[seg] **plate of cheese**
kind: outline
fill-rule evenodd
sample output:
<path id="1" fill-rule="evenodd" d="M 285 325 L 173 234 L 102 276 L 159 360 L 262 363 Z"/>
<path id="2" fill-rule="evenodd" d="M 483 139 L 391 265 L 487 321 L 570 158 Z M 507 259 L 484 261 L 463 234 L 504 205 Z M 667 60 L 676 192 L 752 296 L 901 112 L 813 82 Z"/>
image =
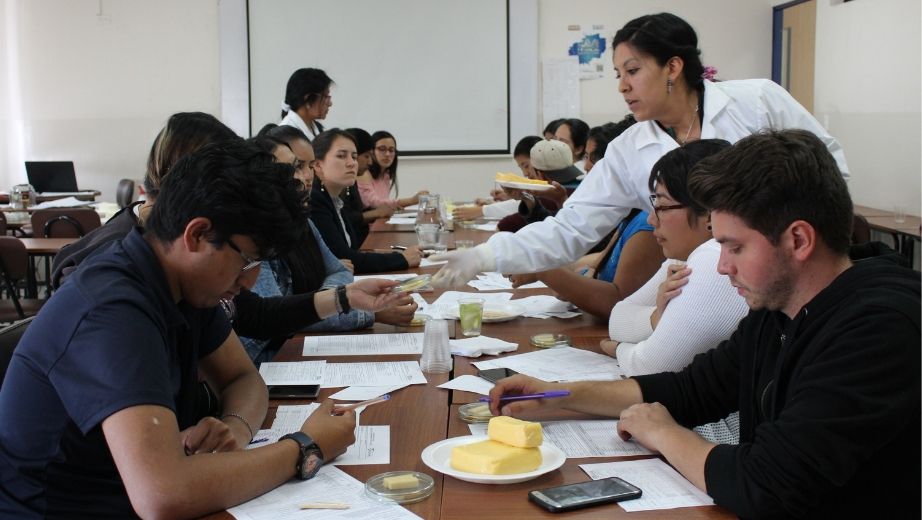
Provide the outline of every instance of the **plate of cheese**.
<path id="1" fill-rule="evenodd" d="M 566 457 L 563 451 L 553 445 L 544 443 L 540 423 L 523 421 L 509 417 L 502 416 L 491 419 L 488 428 L 488 435 L 472 435 L 452 438 L 437 442 L 424 449 L 421 456 L 424 463 L 432 469 L 464 481 L 488 484 L 509 484 L 527 481 L 557 469 L 565 463 Z"/>
<path id="2" fill-rule="evenodd" d="M 522 176 L 509 173 L 497 173 L 495 179 L 496 183 L 503 187 L 525 190 L 536 191 L 546 191 L 554 188 L 551 184 L 544 180 L 530 179 Z"/>

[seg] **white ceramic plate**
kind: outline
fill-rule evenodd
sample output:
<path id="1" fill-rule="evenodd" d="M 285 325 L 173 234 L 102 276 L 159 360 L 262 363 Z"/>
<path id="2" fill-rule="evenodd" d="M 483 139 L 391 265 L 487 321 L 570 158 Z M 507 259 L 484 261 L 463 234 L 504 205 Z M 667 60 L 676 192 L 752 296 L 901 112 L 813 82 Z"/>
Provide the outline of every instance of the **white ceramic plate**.
<path id="1" fill-rule="evenodd" d="M 484 305 L 484 315 L 482 321 L 484 323 L 494 323 L 510 321 L 521 316 L 523 312 L 522 308 L 516 304 L 493 302 L 486 302 Z M 446 318 L 455 320 L 459 319 L 459 309 L 456 307 L 444 313 Z"/>
<path id="2" fill-rule="evenodd" d="M 556 446 L 546 443 L 539 447 L 542 457 L 542 463 L 536 470 L 525 473 L 502 475 L 485 475 L 458 471 L 451 467 L 450 461 L 452 448 L 456 446 L 487 440 L 487 435 L 470 435 L 442 440 L 427 447 L 423 450 L 421 457 L 423 462 L 434 470 L 464 481 L 487 484 L 509 484 L 527 481 L 559 468 L 566 460 L 566 455 Z"/>
<path id="3" fill-rule="evenodd" d="M 518 182 L 500 181 L 496 183 L 503 187 L 523 190 L 534 191 L 545 191 L 550 190 L 555 188 L 551 184 L 535 184 Z"/>

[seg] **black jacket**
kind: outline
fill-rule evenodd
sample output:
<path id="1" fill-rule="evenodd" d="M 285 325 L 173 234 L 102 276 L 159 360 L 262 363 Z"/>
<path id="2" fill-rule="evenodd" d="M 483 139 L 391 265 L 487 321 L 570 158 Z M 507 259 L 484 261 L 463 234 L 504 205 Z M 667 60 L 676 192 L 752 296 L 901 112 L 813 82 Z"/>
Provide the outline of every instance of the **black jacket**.
<path id="1" fill-rule="evenodd" d="M 319 179 L 315 179 L 310 200 L 311 207 L 310 218 L 319 231 L 325 243 L 337 258 L 346 258 L 352 261 L 355 269 L 355 274 L 363 274 L 402 270 L 408 269 L 408 263 L 401 253 L 379 253 L 359 251 L 361 243 L 358 236 L 349 221 L 345 220 L 345 228 L 351 240 L 351 247 L 347 240 L 337 210 L 329 193 L 321 187 Z"/>
<path id="2" fill-rule="evenodd" d="M 920 274 L 896 265 L 891 256 L 858 261 L 815 297 L 791 321 L 782 312 L 752 311 L 729 340 L 696 358 L 683 372 L 636 377 L 646 402 L 662 402 L 679 423 L 689 426 L 711 422 L 739 408 L 741 429 L 739 446 L 719 445 L 710 452 L 705 463 L 706 490 L 715 502 L 745 518 L 914 518 L 919 512 L 920 462 Z"/>

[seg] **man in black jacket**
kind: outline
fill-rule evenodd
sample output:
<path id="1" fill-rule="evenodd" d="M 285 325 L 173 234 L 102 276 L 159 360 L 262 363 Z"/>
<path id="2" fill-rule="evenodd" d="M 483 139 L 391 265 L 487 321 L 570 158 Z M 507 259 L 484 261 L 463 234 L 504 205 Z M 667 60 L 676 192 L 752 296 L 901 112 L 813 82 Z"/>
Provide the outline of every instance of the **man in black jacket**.
<path id="1" fill-rule="evenodd" d="M 742 140 L 728 150 L 699 163 L 688 182 L 691 195 L 711 210 L 713 234 L 723 248 L 718 268 L 746 299 L 752 310 L 729 340 L 701 355 L 680 373 L 655 374 L 606 384 L 569 383 L 570 398 L 510 403 L 500 411 L 518 415 L 540 407 L 556 406 L 595 414 L 620 415 L 618 433 L 661 453 L 669 463 L 722 506 L 745 518 L 848 518 L 865 516 L 916 517 L 919 511 L 920 467 L 920 276 L 885 256 L 852 261 L 848 257 L 853 204 L 834 160 L 818 138 L 805 131 L 791 130 L 756 135 Z M 734 410 L 740 410 L 740 444 L 736 446 L 710 444 L 688 428 L 724 417 Z M 560 386 L 518 376 L 501 381 L 490 393 L 496 404 L 500 395 L 546 391 Z"/>

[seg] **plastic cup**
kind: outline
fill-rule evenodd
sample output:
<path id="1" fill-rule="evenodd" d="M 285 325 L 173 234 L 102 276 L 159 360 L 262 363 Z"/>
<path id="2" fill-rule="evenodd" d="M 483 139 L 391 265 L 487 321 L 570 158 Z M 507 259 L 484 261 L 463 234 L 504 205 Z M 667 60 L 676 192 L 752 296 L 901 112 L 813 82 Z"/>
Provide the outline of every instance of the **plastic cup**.
<path id="1" fill-rule="evenodd" d="M 423 350 L 420 361 L 420 367 L 423 372 L 436 373 L 446 373 L 451 371 L 453 362 L 449 343 L 448 324 L 446 320 L 433 320 L 426 321 L 424 329 Z"/>
<path id="2" fill-rule="evenodd" d="M 468 337 L 477 336 L 481 334 L 484 300 L 481 298 L 463 298 L 459 300 L 459 318 L 463 335 Z"/>
<path id="3" fill-rule="evenodd" d="M 906 223 L 906 210 L 904 206 L 898 205 L 894 206 L 893 213 L 894 222 L 899 224 Z"/>
<path id="4" fill-rule="evenodd" d="M 434 249 L 434 246 L 437 245 L 440 238 L 440 226 L 437 224 L 416 224 L 416 232 L 418 243 L 421 249 Z"/>

